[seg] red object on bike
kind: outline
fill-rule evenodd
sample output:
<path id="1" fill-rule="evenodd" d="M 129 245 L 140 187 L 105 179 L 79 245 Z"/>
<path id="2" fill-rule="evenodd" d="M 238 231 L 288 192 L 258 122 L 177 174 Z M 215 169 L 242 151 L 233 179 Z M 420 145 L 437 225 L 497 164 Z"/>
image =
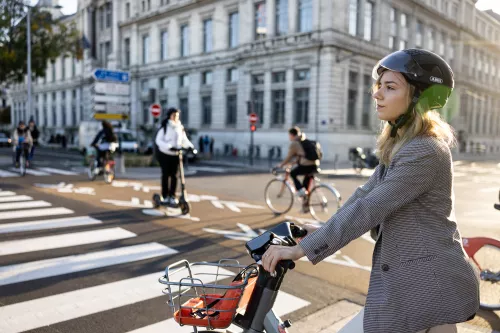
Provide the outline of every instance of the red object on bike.
<path id="1" fill-rule="evenodd" d="M 500 249 L 500 241 L 491 238 L 479 237 L 475 237 L 471 238 L 463 238 L 462 241 L 464 249 L 469 257 L 471 258 L 481 271 L 483 269 L 475 259 L 474 256 L 483 246 L 488 245 L 494 246 Z"/>
<path id="2" fill-rule="evenodd" d="M 174 314 L 175 321 L 181 325 L 186 325 L 219 329 L 228 328 L 231 324 L 235 313 L 244 314 L 254 289 L 256 283 L 257 277 L 251 277 L 243 290 L 239 288 L 227 290 L 224 294 L 206 294 L 199 297 L 193 298 L 185 302 Z M 237 286 L 242 284 L 242 281 L 233 281 L 229 286 Z"/>

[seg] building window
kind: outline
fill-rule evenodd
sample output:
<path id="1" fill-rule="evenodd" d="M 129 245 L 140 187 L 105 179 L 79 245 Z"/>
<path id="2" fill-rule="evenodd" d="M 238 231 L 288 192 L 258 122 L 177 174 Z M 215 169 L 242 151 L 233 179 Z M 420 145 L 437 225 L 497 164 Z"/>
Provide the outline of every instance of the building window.
<path id="1" fill-rule="evenodd" d="M 125 40 L 124 38 L 124 65 L 125 67 L 129 67 L 130 65 L 130 38 L 126 38 Z"/>
<path id="2" fill-rule="evenodd" d="M 371 128 L 370 119 L 370 115 L 371 115 L 373 111 L 372 106 L 373 108 L 373 103 L 371 93 L 372 83 L 372 79 L 370 75 L 364 75 L 364 87 L 365 89 L 363 97 L 363 104 L 362 123 L 362 127 L 366 129 L 370 129 Z"/>
<path id="3" fill-rule="evenodd" d="M 357 36 L 358 22 L 358 1 L 360 0 L 350 0 L 349 3 L 349 34 L 353 36 Z"/>
<path id="4" fill-rule="evenodd" d="M 52 82 L 55 82 L 56 80 L 56 67 L 55 62 L 53 62 L 51 63 L 52 77 Z"/>
<path id="5" fill-rule="evenodd" d="M 415 43 L 416 47 L 418 48 L 422 48 L 423 46 L 423 24 L 421 21 L 417 21 L 416 24 Z"/>
<path id="6" fill-rule="evenodd" d="M 105 26 L 105 11 L 104 6 L 100 8 L 99 9 L 100 30 L 104 30 Z"/>
<path id="7" fill-rule="evenodd" d="M 440 35 L 439 50 L 439 55 L 443 57 L 445 53 L 445 43 L 446 37 L 445 33 L 441 33 Z"/>
<path id="8" fill-rule="evenodd" d="M 161 108 L 162 108 L 161 116 L 162 118 L 164 113 L 165 114 L 168 109 L 168 101 L 166 97 L 163 97 L 160 101 Z"/>
<path id="9" fill-rule="evenodd" d="M 63 82 L 65 80 L 66 76 L 66 72 L 65 68 L 66 60 L 68 58 L 64 57 L 61 60 L 61 70 L 62 74 L 61 74 Z"/>
<path id="10" fill-rule="evenodd" d="M 309 106 L 309 88 L 296 88 L 294 92 L 295 92 L 295 117 L 294 122 L 298 124 L 308 124 Z"/>
<path id="11" fill-rule="evenodd" d="M 234 95 L 227 95 L 226 100 L 226 125 L 234 125 L 236 124 L 237 116 L 237 102 L 236 104 L 237 99 L 237 95 L 232 94 Z"/>
<path id="12" fill-rule="evenodd" d="M 308 69 L 301 69 L 295 71 L 295 81 L 306 81 L 310 80 L 310 70 Z"/>
<path id="13" fill-rule="evenodd" d="M 255 40 L 263 39 L 266 38 L 267 34 L 266 13 L 266 6 L 265 2 L 260 2 L 255 4 L 255 9 L 254 36 Z"/>
<path id="14" fill-rule="evenodd" d="M 166 90 L 168 87 L 168 77 L 161 77 L 159 81 L 160 85 L 160 89 L 162 90 Z"/>
<path id="15" fill-rule="evenodd" d="M 146 10 L 145 1 L 143 0 L 142 3 L 142 12 L 145 12 Z"/>
<path id="16" fill-rule="evenodd" d="M 432 51 L 434 50 L 434 32 L 433 28 L 429 28 L 427 32 L 428 34 L 428 49 Z"/>
<path id="17" fill-rule="evenodd" d="M 238 69 L 236 68 L 229 68 L 227 74 L 227 82 L 230 83 L 236 83 L 238 80 Z"/>
<path id="18" fill-rule="evenodd" d="M 181 57 L 185 57 L 189 55 L 189 26 L 186 24 L 181 26 Z"/>
<path id="19" fill-rule="evenodd" d="M 130 18 L 130 4 L 128 1 L 126 4 L 125 10 L 125 14 L 126 18 Z"/>
<path id="20" fill-rule="evenodd" d="M 253 75 L 252 76 L 252 84 L 255 85 L 259 85 L 264 84 L 264 74 L 255 74 Z"/>
<path id="21" fill-rule="evenodd" d="M 458 5 L 455 3 L 453 3 L 451 7 L 451 17 L 456 20 L 458 19 Z"/>
<path id="22" fill-rule="evenodd" d="M 73 56 L 72 61 L 72 77 L 75 77 L 76 75 L 76 63 L 77 61 Z"/>
<path id="23" fill-rule="evenodd" d="M 373 11 L 374 6 L 373 2 L 369 1 L 368 0 L 365 4 L 364 27 L 364 39 L 368 41 L 372 41 L 372 31 L 374 15 L 374 9 Z"/>
<path id="24" fill-rule="evenodd" d="M 396 44 L 395 46 L 396 41 L 397 31 L 396 14 L 396 10 L 395 9 L 391 7 L 390 12 L 390 21 L 391 23 L 389 41 L 389 45 L 388 45 L 391 50 L 395 50 Z"/>
<path id="25" fill-rule="evenodd" d="M 142 94 L 148 93 L 149 91 L 149 80 L 147 79 L 143 79 L 141 82 L 141 90 Z"/>
<path id="26" fill-rule="evenodd" d="M 230 14 L 229 21 L 229 48 L 233 48 L 239 45 L 239 15 L 238 11 Z"/>
<path id="27" fill-rule="evenodd" d="M 203 96 L 202 99 L 202 124 L 205 125 L 210 125 L 212 122 L 212 103 L 211 96 Z"/>
<path id="28" fill-rule="evenodd" d="M 67 125 L 66 108 L 66 93 L 67 92 L 63 91 L 61 93 L 61 109 L 62 121 L 62 125 L 63 127 Z"/>
<path id="29" fill-rule="evenodd" d="M 150 39 L 149 35 L 144 35 L 143 38 L 143 64 L 145 64 L 149 63 L 150 59 L 149 54 L 150 43 Z"/>
<path id="30" fill-rule="evenodd" d="M 348 95 L 347 118 L 347 125 L 351 127 L 355 127 L 356 123 L 356 116 L 355 111 L 356 113 L 357 91 L 357 87 L 358 73 L 350 71 L 349 74 L 349 86 Z"/>
<path id="31" fill-rule="evenodd" d="M 312 31 L 312 0 L 299 0 L 299 32 L 308 32 Z"/>
<path id="32" fill-rule="evenodd" d="M 408 48 L 407 47 L 408 26 L 407 24 L 407 16 L 405 13 L 401 13 L 400 18 L 400 34 L 399 48 L 400 50 Z"/>
<path id="33" fill-rule="evenodd" d="M 143 124 L 145 124 L 149 123 L 149 119 L 150 111 L 149 109 L 150 103 L 149 101 L 144 101 L 142 102 L 143 120 Z"/>
<path id="34" fill-rule="evenodd" d="M 111 53 L 111 41 L 110 43 L 109 41 L 104 44 L 104 52 L 105 54 L 104 59 L 105 67 L 107 67 L 108 61 L 108 57 Z"/>
<path id="35" fill-rule="evenodd" d="M 113 3 L 109 2 L 105 4 L 106 12 L 106 28 L 110 28 L 112 25 L 112 4 Z"/>
<path id="36" fill-rule="evenodd" d="M 180 87 L 188 87 L 189 85 L 189 76 L 188 74 L 184 74 L 180 76 L 180 81 L 179 83 Z"/>
<path id="37" fill-rule="evenodd" d="M 276 26 L 276 35 L 283 35 L 288 33 L 288 0 L 276 0 L 276 20 L 275 18 Z"/>
<path id="38" fill-rule="evenodd" d="M 272 83 L 284 83 L 286 80 L 286 72 L 282 71 L 284 72 L 276 72 L 272 73 Z"/>
<path id="39" fill-rule="evenodd" d="M 166 31 L 162 31 L 161 34 L 161 60 L 167 60 L 168 56 L 168 32 Z"/>
<path id="40" fill-rule="evenodd" d="M 179 99 L 180 111 L 180 117 L 181 121 L 184 125 L 188 125 L 189 117 L 189 108 L 188 110 L 189 101 L 187 97 L 185 97 Z"/>
<path id="41" fill-rule="evenodd" d="M 203 22 L 203 50 L 206 54 L 207 53 L 211 52 L 213 49 L 213 36 L 212 23 L 212 19 L 208 19 Z"/>
<path id="42" fill-rule="evenodd" d="M 151 0 L 147 0 L 148 10 L 148 11 L 151 10 Z"/>
<path id="43" fill-rule="evenodd" d="M 286 91 L 284 90 L 273 90 L 272 93 L 272 124 L 275 125 L 283 125 L 285 121 L 285 101 Z"/>
<path id="44" fill-rule="evenodd" d="M 202 77 L 202 81 L 203 85 L 211 85 L 213 82 L 213 75 L 211 71 L 205 71 L 207 72 L 203 72 Z"/>
<path id="45" fill-rule="evenodd" d="M 262 91 L 254 91 L 253 94 L 253 112 L 257 114 L 258 118 L 258 122 L 259 124 L 263 124 L 264 116 L 264 92 Z"/>

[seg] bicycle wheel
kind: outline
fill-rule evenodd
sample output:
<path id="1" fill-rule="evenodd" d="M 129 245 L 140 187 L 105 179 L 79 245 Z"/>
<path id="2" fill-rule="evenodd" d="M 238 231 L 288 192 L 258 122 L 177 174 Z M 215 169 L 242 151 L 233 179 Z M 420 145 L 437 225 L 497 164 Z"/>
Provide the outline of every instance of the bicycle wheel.
<path id="1" fill-rule="evenodd" d="M 327 222 L 330 218 L 340 207 L 341 197 L 337 190 L 333 187 L 329 185 L 324 184 L 320 184 L 312 189 L 308 199 L 309 201 L 309 210 L 314 219 L 320 222 Z"/>
<path id="2" fill-rule="evenodd" d="M 95 159 L 91 159 L 89 164 L 88 173 L 88 177 L 91 181 L 95 180 L 97 175 L 96 176 L 95 170 L 97 166 L 96 161 Z"/>
<path id="3" fill-rule="evenodd" d="M 480 308 L 487 310 L 500 310 L 500 247 L 493 244 L 500 244 L 495 240 L 490 240 L 486 238 L 471 238 L 467 239 L 464 239 L 464 248 L 468 248 L 476 246 L 480 248 L 474 254 L 472 258 L 474 264 L 479 272 L 480 278 L 479 284 L 480 290 Z"/>
<path id="4" fill-rule="evenodd" d="M 353 167 L 354 169 L 357 174 L 361 174 L 362 171 L 364 167 L 364 163 L 362 159 L 358 157 L 355 161 L 353 165 Z"/>
<path id="5" fill-rule="evenodd" d="M 26 172 L 26 159 L 23 152 L 21 154 L 19 162 L 20 161 L 19 167 L 20 173 L 21 176 L 25 176 Z"/>
<path id="6" fill-rule="evenodd" d="M 293 192 L 288 183 L 283 180 L 273 179 L 267 185 L 265 189 L 265 200 L 267 205 L 272 212 L 276 214 L 283 214 L 289 211 L 293 205 L 294 200 L 294 196 Z"/>

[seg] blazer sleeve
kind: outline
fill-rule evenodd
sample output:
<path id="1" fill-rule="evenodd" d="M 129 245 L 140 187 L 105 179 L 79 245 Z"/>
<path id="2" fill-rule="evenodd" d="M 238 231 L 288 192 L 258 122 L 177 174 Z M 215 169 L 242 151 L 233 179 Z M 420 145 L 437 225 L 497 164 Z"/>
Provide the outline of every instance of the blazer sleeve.
<path id="1" fill-rule="evenodd" d="M 363 197 L 367 194 L 373 189 L 377 182 L 377 180 L 381 178 L 381 174 L 384 170 L 384 166 L 379 164 L 374 171 L 374 172 L 370 177 L 367 182 L 363 185 L 358 187 L 351 197 L 342 205 L 342 208 L 347 207 L 358 199 Z"/>
<path id="2" fill-rule="evenodd" d="M 353 202 L 333 215 L 328 222 L 319 229 L 304 238 L 299 244 L 310 261 L 315 264 L 334 253 L 349 243 L 383 222 L 391 214 L 403 206 L 411 202 L 430 189 L 439 169 L 443 167 L 450 167 L 442 157 L 443 152 L 439 152 L 436 145 L 427 141 L 418 140 L 417 142 L 411 142 L 401 149 L 394 157 L 384 179 L 374 186 L 372 190 L 363 197 L 356 198 Z"/>

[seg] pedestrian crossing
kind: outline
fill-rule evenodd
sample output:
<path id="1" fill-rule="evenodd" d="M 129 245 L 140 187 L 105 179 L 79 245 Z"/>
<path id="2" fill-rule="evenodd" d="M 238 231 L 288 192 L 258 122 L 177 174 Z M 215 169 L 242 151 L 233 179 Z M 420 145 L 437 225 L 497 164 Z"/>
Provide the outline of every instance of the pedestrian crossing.
<path id="1" fill-rule="evenodd" d="M 115 224 L 111 225 L 94 217 L 77 215 L 73 210 L 20 193 L 0 190 L 0 258 L 0 333 L 11 333 L 43 330 L 52 325 L 68 325 L 68 321 L 78 320 L 87 316 L 98 316 L 109 311 L 123 311 L 142 302 L 161 302 L 164 320 L 153 319 L 139 328 L 124 329 L 119 331 L 140 333 L 159 332 L 180 333 L 193 331 L 188 327 L 181 327 L 171 318 L 162 291 L 164 287 L 157 280 L 164 272 L 148 265 L 141 266 L 141 261 L 151 259 L 163 263 L 159 266 L 164 270 L 166 260 L 176 261 L 181 258 L 179 248 L 167 246 L 158 242 L 133 242 L 140 235 Z M 283 315 L 309 305 L 307 301 L 281 291 L 275 306 L 276 313 Z M 205 283 L 214 283 L 218 267 L 204 266 L 202 272 L 199 267 L 193 269 L 193 274 L 204 273 L 197 276 Z M 137 273 L 123 273 L 123 268 L 133 266 Z M 123 319 L 110 316 L 108 320 L 110 325 Z M 227 270 L 219 268 L 218 274 L 231 274 Z M 62 285 L 61 289 L 44 287 L 55 284 Z M 53 330 L 69 331 L 63 326 Z M 145 312 L 138 315 L 148 318 L 149 313 Z"/>
<path id="2" fill-rule="evenodd" d="M 79 172 L 48 167 L 41 167 L 37 168 L 30 168 L 26 169 L 26 174 L 33 176 L 48 176 L 59 175 L 72 176 L 81 174 L 83 172 Z M 5 169 L 0 169 L 0 178 L 7 178 L 20 177 L 20 172 L 19 168 L 10 167 Z"/>

